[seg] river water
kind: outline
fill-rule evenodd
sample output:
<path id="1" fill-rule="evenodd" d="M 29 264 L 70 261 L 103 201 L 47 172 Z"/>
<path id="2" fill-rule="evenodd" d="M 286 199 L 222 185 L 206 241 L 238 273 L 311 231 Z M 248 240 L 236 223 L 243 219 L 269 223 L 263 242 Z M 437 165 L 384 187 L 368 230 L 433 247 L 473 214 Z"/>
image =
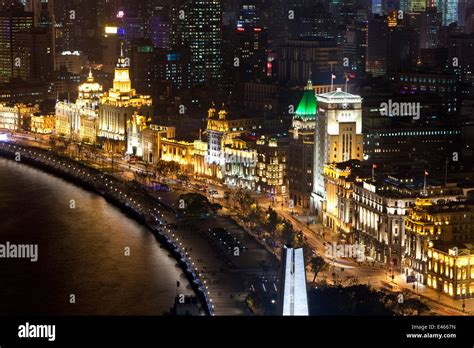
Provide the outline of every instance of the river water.
<path id="1" fill-rule="evenodd" d="M 32 244 L 38 246 L 38 262 L 23 258 L 0 258 L 0 314 L 29 315 L 160 315 L 172 306 L 177 293 L 193 293 L 184 275 L 174 259 L 160 246 L 151 233 L 98 195 L 84 190 L 59 178 L 30 167 L 0 158 L 0 244 Z M 177 290 L 177 280 L 182 285 Z"/>

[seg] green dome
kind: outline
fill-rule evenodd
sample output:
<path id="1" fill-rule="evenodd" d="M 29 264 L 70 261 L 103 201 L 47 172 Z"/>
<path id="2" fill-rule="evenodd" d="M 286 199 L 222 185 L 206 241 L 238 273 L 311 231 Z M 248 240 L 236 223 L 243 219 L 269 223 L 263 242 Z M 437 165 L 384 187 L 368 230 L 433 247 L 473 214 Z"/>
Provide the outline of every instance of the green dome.
<path id="1" fill-rule="evenodd" d="M 296 111 L 296 116 L 303 118 L 314 118 L 317 114 L 317 99 L 314 90 L 313 90 L 311 81 L 309 80 L 308 85 Z"/>

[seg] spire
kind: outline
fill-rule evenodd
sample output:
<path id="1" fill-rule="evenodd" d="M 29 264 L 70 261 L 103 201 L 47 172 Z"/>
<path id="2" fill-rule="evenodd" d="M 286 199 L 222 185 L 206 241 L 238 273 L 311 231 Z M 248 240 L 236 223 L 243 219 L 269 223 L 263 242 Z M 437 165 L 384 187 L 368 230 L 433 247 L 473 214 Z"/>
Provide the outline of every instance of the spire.
<path id="1" fill-rule="evenodd" d="M 89 67 L 89 72 L 87 80 L 89 82 L 93 82 L 94 80 L 94 78 L 92 72 L 92 66 Z"/>
<path id="2" fill-rule="evenodd" d="M 307 90 L 311 90 L 313 89 L 312 76 L 312 72 L 310 69 L 309 75 L 308 82 L 307 80 L 307 85 L 305 89 Z"/>
<path id="3" fill-rule="evenodd" d="M 120 43 L 120 55 L 118 58 L 117 63 L 117 67 L 120 68 L 124 68 L 128 66 L 129 64 L 129 59 L 125 57 L 124 50 L 124 45 L 122 40 Z"/>

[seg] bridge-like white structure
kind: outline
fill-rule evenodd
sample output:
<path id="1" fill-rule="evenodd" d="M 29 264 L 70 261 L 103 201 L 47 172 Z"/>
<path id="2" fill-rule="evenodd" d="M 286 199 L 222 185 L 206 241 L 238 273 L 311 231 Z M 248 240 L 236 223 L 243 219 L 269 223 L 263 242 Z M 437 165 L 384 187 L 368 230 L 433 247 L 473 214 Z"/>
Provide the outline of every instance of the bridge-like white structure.
<path id="1" fill-rule="evenodd" d="M 284 247 L 282 261 L 283 270 L 282 289 L 282 312 L 283 316 L 309 316 L 306 281 L 306 275 L 303 252 L 302 248 L 295 249 Z"/>

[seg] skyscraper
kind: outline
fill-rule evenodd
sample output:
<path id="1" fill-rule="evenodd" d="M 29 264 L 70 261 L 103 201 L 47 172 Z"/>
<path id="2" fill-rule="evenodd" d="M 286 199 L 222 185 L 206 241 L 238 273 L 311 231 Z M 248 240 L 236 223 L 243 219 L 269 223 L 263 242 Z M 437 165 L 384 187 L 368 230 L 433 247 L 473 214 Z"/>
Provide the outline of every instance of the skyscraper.
<path id="1" fill-rule="evenodd" d="M 223 75 L 222 70 L 223 61 L 221 49 L 221 36 L 222 14 L 220 1 L 216 0 L 177 0 L 173 7 L 171 40 L 172 48 L 189 47 L 192 67 L 191 72 L 191 79 L 193 84 L 200 84 L 212 82 L 220 83 Z"/>
<path id="2" fill-rule="evenodd" d="M 363 160 L 362 109 L 362 97 L 347 93 L 338 88 L 337 90 L 317 96 L 319 105 L 316 121 L 316 126 L 314 148 L 313 190 L 312 199 L 312 205 L 319 213 L 321 212 L 322 204 L 326 196 L 325 191 L 323 170 L 325 164 L 345 162 L 351 160 Z"/>
<path id="3" fill-rule="evenodd" d="M 17 6 L 6 10 L 0 13 L 0 83 L 7 83 L 13 78 L 18 78 L 27 79 L 30 75 L 31 69 L 32 45 L 22 45 L 20 41 L 24 41 L 20 38 L 33 30 L 33 13 L 24 11 L 20 6 Z"/>
<path id="4" fill-rule="evenodd" d="M 443 23 L 444 26 L 448 26 L 450 24 L 458 21 L 459 0 L 432 0 L 432 6 L 437 7 L 438 11 L 442 13 Z"/>

